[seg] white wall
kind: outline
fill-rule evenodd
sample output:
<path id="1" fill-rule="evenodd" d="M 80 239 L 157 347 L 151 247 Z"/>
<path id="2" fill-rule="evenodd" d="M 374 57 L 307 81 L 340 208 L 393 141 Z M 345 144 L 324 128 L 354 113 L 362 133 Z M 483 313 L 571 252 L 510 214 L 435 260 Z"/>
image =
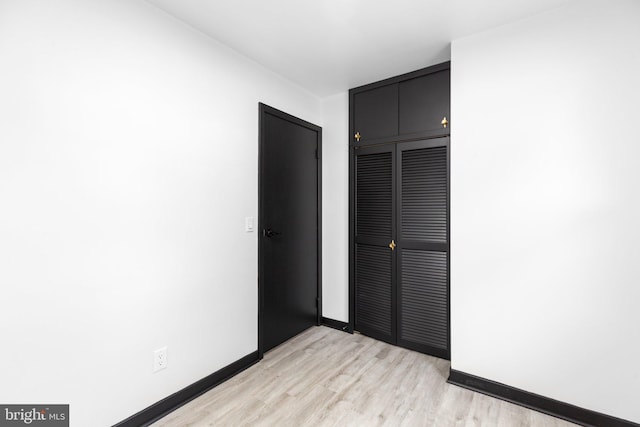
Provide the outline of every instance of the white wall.
<path id="1" fill-rule="evenodd" d="M 638 336 L 640 321 L 640 257 L 639 140 L 640 100 L 640 2 L 633 0 L 574 1 L 561 9 L 452 42 L 452 276 L 452 368 L 600 412 L 639 422 L 638 390 L 640 386 L 640 342 Z"/>
<path id="2" fill-rule="evenodd" d="M 323 124 L 323 209 L 323 267 L 322 271 L 323 277 L 323 316 L 331 319 L 348 322 L 348 172 L 349 151 L 348 130 L 348 93 L 344 92 L 322 99 Z"/>
<path id="3" fill-rule="evenodd" d="M 244 233 L 244 216 L 257 216 L 258 101 L 322 125 L 319 99 L 186 27 L 164 13 L 141 1 L 79 0 L 1 0 L 0 5 L 0 330 L 0 403 L 70 403 L 73 426 L 111 425 L 257 349 L 257 233 Z M 152 350 L 167 345 L 169 368 L 153 375 Z"/>

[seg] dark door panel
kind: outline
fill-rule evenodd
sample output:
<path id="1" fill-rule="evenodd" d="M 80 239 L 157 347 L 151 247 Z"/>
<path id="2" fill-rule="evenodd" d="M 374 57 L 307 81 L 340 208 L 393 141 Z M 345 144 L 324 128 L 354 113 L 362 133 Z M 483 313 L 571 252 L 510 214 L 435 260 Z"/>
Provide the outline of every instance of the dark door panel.
<path id="1" fill-rule="evenodd" d="M 416 149 L 403 149 L 401 156 L 401 191 L 400 238 L 412 240 L 447 243 L 447 209 L 448 201 L 447 146 L 440 147 Z"/>
<path id="2" fill-rule="evenodd" d="M 405 249 L 398 250 L 399 294 L 398 344 L 416 350 L 444 358 L 448 358 L 449 339 L 449 330 L 447 272 L 447 252 L 439 252 Z"/>
<path id="3" fill-rule="evenodd" d="M 395 343 L 395 329 L 396 325 L 394 279 L 395 275 L 395 258 L 389 246 L 395 233 L 395 214 L 394 203 L 395 181 L 394 173 L 395 165 L 395 148 L 391 146 L 364 147 L 356 150 L 355 161 L 355 203 L 356 207 L 355 230 L 355 328 L 358 331 L 384 341 Z"/>
<path id="4" fill-rule="evenodd" d="M 260 279 L 261 308 L 260 313 L 260 351 L 265 352 L 312 326 L 318 324 L 319 261 L 318 252 L 319 240 L 318 195 L 319 184 L 317 151 L 320 141 L 320 128 L 314 126 L 261 104 L 260 189 Z"/>
<path id="5" fill-rule="evenodd" d="M 393 262 L 391 252 L 388 247 L 356 244 L 356 251 L 356 326 L 357 330 L 367 335 L 392 343 L 394 338 L 393 299 L 392 281 L 393 273 Z"/>
<path id="6" fill-rule="evenodd" d="M 388 85 L 360 92 L 354 95 L 353 100 L 354 128 L 354 134 L 357 133 L 360 137 L 360 143 L 363 143 L 387 137 L 398 135 L 398 84 Z"/>
<path id="7" fill-rule="evenodd" d="M 448 135 L 450 131 L 450 123 L 448 123 L 446 128 L 441 124 L 444 117 L 450 122 L 450 70 L 446 69 L 419 77 L 404 81 L 399 83 L 399 131 L 400 135 L 419 134 L 425 136 Z"/>
<path id="8" fill-rule="evenodd" d="M 360 149 L 356 158 L 356 237 L 376 237 L 391 240 L 393 224 L 392 218 L 393 214 L 393 152 L 388 149 L 384 151 L 373 149 Z"/>
<path id="9" fill-rule="evenodd" d="M 449 358 L 449 280 L 448 276 L 449 228 L 449 210 L 448 138 L 397 144 L 397 167 L 399 178 L 397 185 L 398 234 L 397 245 L 398 268 L 397 285 L 398 314 L 397 339 L 399 345 L 444 358 Z"/>

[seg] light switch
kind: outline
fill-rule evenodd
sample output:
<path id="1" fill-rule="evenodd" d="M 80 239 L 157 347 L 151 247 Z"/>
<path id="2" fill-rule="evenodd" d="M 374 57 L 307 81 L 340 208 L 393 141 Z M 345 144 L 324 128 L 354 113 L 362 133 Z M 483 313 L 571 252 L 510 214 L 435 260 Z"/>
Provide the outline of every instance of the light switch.
<path id="1" fill-rule="evenodd" d="M 245 220 L 245 231 L 248 232 L 253 232 L 254 230 L 254 218 L 252 217 L 246 217 Z"/>

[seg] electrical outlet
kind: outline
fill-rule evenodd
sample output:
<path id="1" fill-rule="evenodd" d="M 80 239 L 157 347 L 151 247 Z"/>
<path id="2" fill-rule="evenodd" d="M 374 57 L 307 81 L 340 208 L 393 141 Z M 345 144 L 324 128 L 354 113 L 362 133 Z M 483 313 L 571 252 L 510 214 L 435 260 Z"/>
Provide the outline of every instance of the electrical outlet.
<path id="1" fill-rule="evenodd" d="M 167 366 L 167 347 L 162 347 L 162 348 L 155 350 L 153 354 L 154 354 L 153 372 L 156 372 L 166 368 Z"/>

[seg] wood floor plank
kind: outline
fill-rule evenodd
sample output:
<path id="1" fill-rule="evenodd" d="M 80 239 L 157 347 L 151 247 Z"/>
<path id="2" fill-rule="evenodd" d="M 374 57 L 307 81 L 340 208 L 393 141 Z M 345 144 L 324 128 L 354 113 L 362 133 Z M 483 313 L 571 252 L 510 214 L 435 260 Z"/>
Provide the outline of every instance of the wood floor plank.
<path id="1" fill-rule="evenodd" d="M 285 427 L 408 426 L 520 427 L 568 427 L 574 424 L 500 400 L 446 383 L 449 367 L 447 361 L 384 343 L 359 334 L 350 334 L 324 327 L 314 327 L 266 353 L 262 361 L 154 423 L 152 427 L 271 426 Z"/>

